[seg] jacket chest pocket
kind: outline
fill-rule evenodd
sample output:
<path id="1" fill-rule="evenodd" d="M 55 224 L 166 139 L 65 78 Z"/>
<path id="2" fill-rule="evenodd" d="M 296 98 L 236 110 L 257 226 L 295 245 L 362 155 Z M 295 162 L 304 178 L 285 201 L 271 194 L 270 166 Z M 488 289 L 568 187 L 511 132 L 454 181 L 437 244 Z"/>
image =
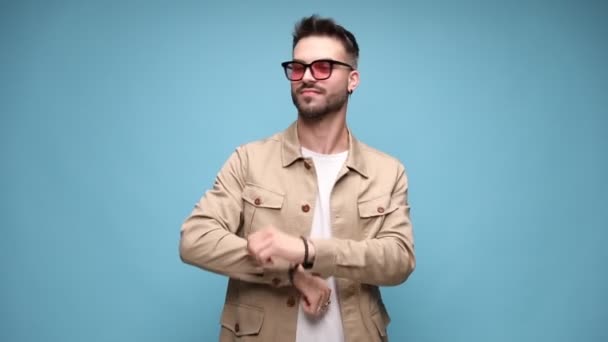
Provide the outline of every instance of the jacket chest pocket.
<path id="1" fill-rule="evenodd" d="M 284 194 L 253 184 L 248 183 L 245 187 L 242 194 L 243 206 L 243 230 L 244 236 L 256 231 L 272 225 L 278 228 L 281 228 L 281 211 L 283 207 L 284 199 Z"/>
<path id="2" fill-rule="evenodd" d="M 367 200 L 358 201 L 359 222 L 360 230 L 362 233 L 362 238 L 373 238 L 378 232 L 383 223 L 386 216 L 398 209 L 396 204 L 391 204 L 391 194 L 390 193 Z"/>

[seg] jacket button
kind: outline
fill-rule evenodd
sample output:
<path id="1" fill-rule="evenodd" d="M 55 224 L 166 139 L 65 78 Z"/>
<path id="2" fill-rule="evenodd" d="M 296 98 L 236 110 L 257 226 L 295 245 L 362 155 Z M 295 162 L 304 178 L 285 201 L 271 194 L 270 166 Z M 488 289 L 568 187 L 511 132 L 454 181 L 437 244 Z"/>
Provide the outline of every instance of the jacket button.
<path id="1" fill-rule="evenodd" d="M 301 208 L 303 212 L 309 212 L 310 208 L 311 207 L 307 204 L 304 205 L 303 204 Z"/>
<path id="2" fill-rule="evenodd" d="M 261 203 L 261 202 L 260 198 L 256 198 L 254 201 L 255 205 L 260 205 Z"/>
<path id="3" fill-rule="evenodd" d="M 310 169 L 311 167 L 310 163 L 306 161 L 305 160 L 304 165 L 306 169 Z"/>
<path id="4" fill-rule="evenodd" d="M 378 207 L 377 209 L 378 213 L 384 213 L 384 211 L 385 211 L 383 207 Z"/>
<path id="5" fill-rule="evenodd" d="M 234 327 L 235 332 L 239 333 L 238 332 L 240 331 L 240 327 L 238 323 L 236 323 Z"/>
<path id="6" fill-rule="evenodd" d="M 296 297 L 290 296 L 287 301 L 287 305 L 288 307 L 292 307 L 295 306 L 296 301 L 295 298 Z"/>
<path id="7" fill-rule="evenodd" d="M 281 281 L 280 280 L 279 278 L 273 278 L 272 280 L 272 284 L 276 287 L 278 287 L 279 286 Z"/>

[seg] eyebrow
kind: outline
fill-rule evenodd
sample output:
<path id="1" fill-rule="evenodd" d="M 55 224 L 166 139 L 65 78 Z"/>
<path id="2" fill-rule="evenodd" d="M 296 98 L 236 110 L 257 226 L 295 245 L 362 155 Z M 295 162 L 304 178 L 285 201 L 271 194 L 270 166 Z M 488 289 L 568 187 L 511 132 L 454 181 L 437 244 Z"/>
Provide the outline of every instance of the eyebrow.
<path id="1" fill-rule="evenodd" d="M 304 60 L 300 59 L 293 59 L 294 62 L 298 62 L 300 63 L 307 64 L 309 63 Z M 316 60 L 317 59 L 310 61 L 312 62 Z"/>
<path id="2" fill-rule="evenodd" d="M 329 57 L 322 57 L 324 58 L 320 58 L 314 59 L 309 62 L 307 62 L 301 59 L 294 59 L 291 61 L 296 62 L 297 62 L 305 64 L 309 64 L 315 61 L 324 60 L 328 60 L 339 61 L 339 60 Z"/>

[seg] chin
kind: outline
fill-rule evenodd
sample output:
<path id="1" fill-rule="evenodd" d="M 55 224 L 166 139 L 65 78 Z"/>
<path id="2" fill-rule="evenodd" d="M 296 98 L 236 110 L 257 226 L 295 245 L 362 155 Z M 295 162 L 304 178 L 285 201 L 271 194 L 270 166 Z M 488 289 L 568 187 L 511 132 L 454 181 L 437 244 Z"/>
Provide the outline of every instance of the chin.
<path id="1" fill-rule="evenodd" d="M 327 112 L 325 111 L 321 111 L 315 108 L 300 108 L 299 107 L 298 112 L 299 117 L 305 120 L 310 121 L 317 121 L 322 119 L 326 116 Z"/>

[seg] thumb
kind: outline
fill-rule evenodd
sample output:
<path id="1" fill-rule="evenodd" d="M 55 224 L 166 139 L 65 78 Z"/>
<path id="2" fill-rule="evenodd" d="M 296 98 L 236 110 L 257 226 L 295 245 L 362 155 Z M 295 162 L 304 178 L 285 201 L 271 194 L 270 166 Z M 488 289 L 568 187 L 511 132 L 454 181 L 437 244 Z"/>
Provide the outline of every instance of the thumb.
<path id="1" fill-rule="evenodd" d="M 311 307 L 310 301 L 307 295 L 303 295 L 302 297 L 302 301 L 304 302 L 305 307 Z"/>

